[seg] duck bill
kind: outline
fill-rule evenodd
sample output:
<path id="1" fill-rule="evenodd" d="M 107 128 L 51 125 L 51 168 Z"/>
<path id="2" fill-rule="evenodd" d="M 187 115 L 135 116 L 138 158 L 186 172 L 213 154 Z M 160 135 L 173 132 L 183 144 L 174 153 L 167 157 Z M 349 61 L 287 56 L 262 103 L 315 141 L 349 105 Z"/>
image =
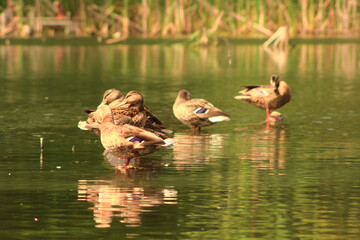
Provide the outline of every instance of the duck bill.
<path id="1" fill-rule="evenodd" d="M 123 105 L 127 103 L 128 102 L 124 101 L 120 103 L 113 108 L 116 108 Z"/>
<path id="2" fill-rule="evenodd" d="M 96 107 L 98 108 L 102 106 L 103 105 L 105 104 L 102 102 Z"/>
<path id="3" fill-rule="evenodd" d="M 240 95 L 233 97 L 238 100 L 242 99 L 242 96 Z"/>

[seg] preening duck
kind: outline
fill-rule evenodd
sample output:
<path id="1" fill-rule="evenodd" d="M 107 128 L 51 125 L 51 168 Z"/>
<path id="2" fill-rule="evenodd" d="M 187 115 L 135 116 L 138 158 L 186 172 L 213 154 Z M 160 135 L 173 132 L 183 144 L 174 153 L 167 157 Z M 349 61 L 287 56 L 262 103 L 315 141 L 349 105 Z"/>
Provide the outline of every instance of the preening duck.
<path id="1" fill-rule="evenodd" d="M 160 119 L 156 115 L 151 112 L 149 108 L 143 105 L 143 97 L 141 93 L 136 91 L 132 91 L 127 94 L 125 98 L 119 90 L 115 89 L 108 89 L 104 94 L 101 104 L 97 107 L 104 105 L 109 105 L 113 112 L 115 124 L 129 124 L 144 128 L 163 137 L 165 135 L 162 133 L 172 133 L 172 131 L 167 129 Z M 80 121 L 78 127 L 84 130 L 90 130 L 98 134 L 100 133 L 96 128 L 97 124 L 92 124 L 97 121 L 94 117 L 94 112 L 96 111 L 90 110 L 84 111 L 88 114 L 88 118 L 85 123 L 85 121 Z"/>
<path id="2" fill-rule="evenodd" d="M 274 118 L 270 113 L 270 110 L 274 110 L 280 108 L 291 100 L 291 91 L 289 87 L 286 82 L 280 80 L 279 76 L 275 75 L 272 75 L 270 81 L 270 85 L 248 86 L 244 86 L 245 89 L 238 92 L 242 95 L 236 96 L 235 95 L 235 99 L 241 100 L 252 104 L 262 109 L 266 109 L 267 119 Z"/>

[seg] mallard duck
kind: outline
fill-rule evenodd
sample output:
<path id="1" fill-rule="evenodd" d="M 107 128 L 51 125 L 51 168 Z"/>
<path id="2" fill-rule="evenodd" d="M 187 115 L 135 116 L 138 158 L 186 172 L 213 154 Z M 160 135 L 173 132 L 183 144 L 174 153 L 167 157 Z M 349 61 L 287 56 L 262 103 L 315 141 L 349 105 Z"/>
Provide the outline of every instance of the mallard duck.
<path id="1" fill-rule="evenodd" d="M 158 117 L 150 111 L 150 109 L 138 102 L 143 102 L 143 96 L 138 92 L 134 91 L 127 93 L 127 100 L 126 104 L 123 94 L 119 90 L 115 89 L 109 89 L 104 93 L 102 102 L 98 107 L 104 105 L 109 105 L 115 115 L 114 120 L 116 124 L 122 124 L 126 123 L 138 126 L 139 127 L 144 127 L 146 130 L 150 131 L 163 138 L 167 137 L 162 133 L 172 133 L 172 131 L 167 129 Z M 100 133 L 95 124 L 96 120 L 94 116 L 95 112 L 94 110 L 84 110 L 88 115 L 88 119 L 85 121 L 80 121 L 78 125 L 80 129 L 85 130 L 90 130 L 99 135 Z M 129 107 L 138 101 L 137 106 L 135 109 L 137 108 L 140 113 L 135 115 L 133 110 L 132 112 L 130 111 L 134 109 L 133 105 L 131 108 Z M 143 126 L 144 122 L 144 111 L 145 113 L 145 125 Z M 142 108 L 145 110 L 140 110 Z"/>
<path id="2" fill-rule="evenodd" d="M 100 123 L 101 141 L 103 147 L 117 157 L 127 159 L 125 166 L 127 166 L 131 158 L 146 155 L 154 152 L 162 148 L 170 146 L 174 143 L 173 139 L 168 138 L 166 139 L 162 139 L 150 132 L 140 128 L 128 124 L 120 125 L 115 125 L 112 112 L 109 106 L 105 105 L 101 105 L 96 111 L 96 115 Z"/>
<path id="3" fill-rule="evenodd" d="M 119 90 L 108 89 L 104 94 L 103 100 L 97 109 L 103 106 L 108 106 L 112 112 L 113 116 L 113 120 L 116 125 L 120 125 L 129 124 L 139 127 L 145 127 L 146 117 L 145 111 L 143 105 L 143 98 L 140 92 L 134 91 L 129 92 L 126 96 L 121 102 L 117 101 L 122 98 L 117 98 Z M 89 130 L 99 135 L 100 135 L 99 123 L 102 116 L 100 115 L 98 111 L 87 110 L 84 112 L 88 113 L 88 119 L 85 121 L 81 121 L 78 123 L 78 127 L 83 130 Z M 117 104 L 113 104 L 115 101 Z"/>
<path id="4" fill-rule="evenodd" d="M 141 113 L 140 117 L 143 117 L 142 107 L 144 108 L 146 118 L 144 128 L 153 132 L 160 135 L 161 134 L 157 132 L 171 133 L 172 131 L 167 129 L 159 118 L 154 114 L 153 114 L 149 108 L 143 105 L 143 97 L 140 92 L 132 91 L 127 94 L 126 98 L 128 98 L 127 103 L 120 103 L 125 99 L 119 97 L 122 96 L 121 91 L 114 89 L 109 89 L 104 95 L 103 104 L 108 104 L 115 114 L 122 114 L 125 112 L 121 111 L 129 110 L 131 105 L 137 105 L 137 107 Z M 135 121 L 136 126 L 141 126 L 143 119 L 140 121 Z M 116 117 L 115 122 L 117 124 L 122 124 Z M 125 113 L 125 115 L 129 115 L 132 116 L 132 114 Z M 118 108 L 121 110 L 119 113 Z M 132 124 L 131 120 L 129 124 Z M 134 118 L 137 119 L 136 115 Z"/>
<path id="5" fill-rule="evenodd" d="M 143 104 L 143 97 L 141 93 L 137 91 L 130 91 L 125 97 L 123 101 L 119 104 L 112 107 L 112 112 L 114 120 L 114 123 L 118 125 L 118 124 L 122 125 L 123 124 L 130 124 L 139 127 L 144 127 L 146 122 L 146 113 Z"/>
<path id="6" fill-rule="evenodd" d="M 274 110 L 281 107 L 290 101 L 291 97 L 291 91 L 289 87 L 286 82 L 280 80 L 279 76 L 275 75 L 272 75 L 270 81 L 270 85 L 250 86 L 244 86 L 245 89 L 238 92 L 242 95 L 236 96 L 235 95 L 235 99 L 241 100 L 252 104 L 262 109 L 266 109 L 267 119 L 275 117 L 270 115 L 270 110 Z M 276 122 L 276 119 L 273 120 Z"/>
<path id="7" fill-rule="evenodd" d="M 124 97 L 122 93 L 119 90 L 115 89 L 107 89 L 103 95 L 103 97 L 102 101 L 98 107 L 99 107 L 105 104 L 110 106 L 110 108 L 119 104 L 123 101 Z M 83 130 L 88 130 L 93 132 L 98 135 L 100 135 L 99 124 L 96 119 L 95 114 L 95 110 L 84 110 L 86 111 L 84 112 L 88 114 L 88 117 L 86 121 L 79 121 L 78 123 L 78 127 Z"/>
<path id="8" fill-rule="evenodd" d="M 201 127 L 211 125 L 218 122 L 225 121 L 230 121 L 229 115 L 224 113 L 206 100 L 202 99 L 193 99 L 190 93 L 184 89 L 180 90 L 173 106 L 173 112 L 175 116 L 180 122 L 193 128 L 193 133 L 195 133 L 195 128 L 198 128 L 199 133 L 201 131 Z"/>
<path id="9" fill-rule="evenodd" d="M 167 133 L 171 130 L 168 130 L 164 127 L 159 119 L 147 108 L 143 104 L 143 98 L 140 92 L 133 91 L 129 92 L 124 99 L 124 98 L 120 91 L 113 89 L 108 89 L 104 94 L 102 102 L 98 107 L 98 108 L 105 104 L 109 106 L 114 116 L 114 122 L 118 125 L 129 124 L 141 127 L 153 133 L 164 140 L 168 137 L 160 131 L 162 131 Z M 89 118 L 85 121 L 79 121 L 78 127 L 83 130 L 89 130 L 93 132 L 98 135 L 100 135 L 98 115 L 95 111 L 89 110 L 85 110 Z"/>
<path id="10" fill-rule="evenodd" d="M 123 122 L 128 122 L 133 125 L 140 127 L 144 127 L 146 129 L 158 132 L 163 131 L 161 132 L 170 133 L 173 131 L 168 130 L 157 116 L 151 112 L 151 110 L 143 104 L 144 101 L 141 93 L 136 91 L 130 91 L 126 96 L 122 103 L 118 103 L 119 99 L 115 99 L 116 101 L 111 102 L 112 99 L 106 99 L 113 112 L 116 124 L 120 124 Z M 131 121 L 124 117 L 120 117 L 117 115 L 125 115 L 131 117 L 132 119 Z M 144 126 L 142 126 L 144 122 L 144 113 L 145 115 L 145 122 Z"/>
<path id="11" fill-rule="evenodd" d="M 108 89 L 104 94 L 103 101 L 98 107 L 98 108 L 104 105 L 104 104 L 109 106 L 113 113 L 114 123 L 118 125 L 129 124 L 139 127 L 144 127 L 146 120 L 146 113 L 143 104 L 143 97 L 140 92 L 134 91 L 129 92 L 125 97 L 116 98 L 118 92 L 122 95 L 119 90 L 114 91 L 114 89 Z M 92 110 L 87 110 L 85 111 L 88 115 L 88 119 L 86 121 L 87 124 L 91 124 L 94 122 L 100 122 L 96 118 L 96 112 Z"/>

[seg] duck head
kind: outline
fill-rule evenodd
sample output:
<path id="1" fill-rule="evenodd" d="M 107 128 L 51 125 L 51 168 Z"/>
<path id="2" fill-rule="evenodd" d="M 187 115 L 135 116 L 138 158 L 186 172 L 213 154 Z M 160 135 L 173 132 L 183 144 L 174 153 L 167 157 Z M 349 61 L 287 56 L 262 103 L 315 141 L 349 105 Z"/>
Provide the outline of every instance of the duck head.
<path id="1" fill-rule="evenodd" d="M 114 103 L 117 104 L 123 101 L 124 97 L 122 93 L 119 90 L 115 89 L 109 89 L 104 93 L 102 102 L 98 107 L 102 106 L 103 105 L 114 105 Z"/>
<path id="2" fill-rule="evenodd" d="M 275 75 L 272 75 L 270 81 L 270 83 L 276 93 L 278 93 L 278 89 L 280 84 L 280 80 L 279 76 Z"/>
<path id="3" fill-rule="evenodd" d="M 120 106 L 126 104 L 130 105 L 128 106 L 132 106 L 141 107 L 143 104 L 143 97 L 141 93 L 137 91 L 130 91 L 125 97 L 123 101 L 117 106 Z"/>
<path id="4" fill-rule="evenodd" d="M 191 94 L 187 91 L 187 90 L 184 89 L 180 90 L 178 94 L 178 98 L 185 100 L 191 100 L 192 98 Z"/>

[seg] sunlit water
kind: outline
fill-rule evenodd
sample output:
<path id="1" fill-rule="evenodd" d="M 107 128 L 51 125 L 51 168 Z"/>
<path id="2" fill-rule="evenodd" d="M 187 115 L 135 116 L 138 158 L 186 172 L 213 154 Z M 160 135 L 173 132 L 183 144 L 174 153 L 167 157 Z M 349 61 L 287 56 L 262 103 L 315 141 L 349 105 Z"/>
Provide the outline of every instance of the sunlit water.
<path id="1" fill-rule="evenodd" d="M 206 49 L 179 45 L 116 45 L 112 46 L 36 45 L 0 45 L 0 97 L 1 101 L 0 176 L 0 237 L 6 239 L 120 239 L 124 238 L 161 239 L 360 239 L 360 114 L 359 110 L 360 98 L 360 45 L 352 43 L 324 44 L 299 44 L 287 52 L 265 50 L 257 45 L 233 45 Z M 131 90 L 140 90 L 145 98 L 145 104 L 173 130 L 177 144 L 171 149 L 162 150 L 131 163 L 136 167 L 127 171 L 117 171 L 114 166 L 124 164 L 106 154 L 97 136 L 77 129 L 77 122 L 86 118 L 82 110 L 94 108 L 100 103 L 103 92 L 109 88 L 117 88 L 126 93 Z M 256 124 L 265 119 L 265 112 L 233 98 L 243 85 L 268 83 L 270 76 L 276 73 L 292 87 L 292 101 L 279 110 L 286 118 L 283 124 L 273 127 Z M 205 98 L 231 116 L 231 121 L 217 124 L 203 129 L 202 133 L 193 135 L 191 129 L 177 121 L 172 113 L 172 105 L 179 90 L 185 88 L 195 97 Z M 40 138 L 44 138 L 44 153 L 40 149 Z"/>

